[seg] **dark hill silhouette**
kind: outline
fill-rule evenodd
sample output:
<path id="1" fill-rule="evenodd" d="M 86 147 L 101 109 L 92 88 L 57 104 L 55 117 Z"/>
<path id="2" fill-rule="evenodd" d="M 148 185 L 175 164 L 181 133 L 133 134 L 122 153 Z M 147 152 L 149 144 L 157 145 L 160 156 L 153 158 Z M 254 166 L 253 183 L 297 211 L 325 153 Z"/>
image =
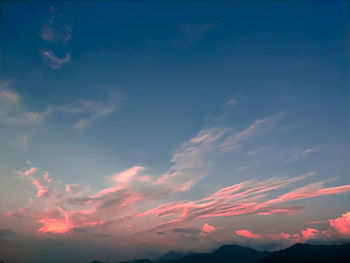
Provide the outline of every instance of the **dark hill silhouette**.
<path id="1" fill-rule="evenodd" d="M 185 254 L 181 252 L 175 251 L 170 251 L 168 252 L 157 260 L 157 262 L 161 263 L 171 260 L 182 258 Z"/>
<path id="2" fill-rule="evenodd" d="M 201 263 L 212 262 L 213 258 L 212 260 L 211 254 L 207 253 L 192 253 L 194 254 L 189 254 L 179 259 L 169 260 L 165 262 L 167 263 Z"/>
<path id="3" fill-rule="evenodd" d="M 183 256 L 180 252 L 175 252 L 171 251 L 167 253 L 156 261 L 137 261 L 119 262 L 122 263 L 184 263 L 233 263 L 255 263 L 270 253 L 268 252 L 261 252 L 247 247 L 243 247 L 236 245 L 224 245 L 219 248 L 211 253 L 191 253 Z"/>
<path id="4" fill-rule="evenodd" d="M 346 263 L 350 262 L 350 243 L 339 245 L 320 245 L 296 244 L 288 248 L 274 252 L 262 252 L 251 248 L 238 246 L 239 245 L 223 245 L 211 253 L 191 253 L 181 257 L 181 252 L 176 252 L 170 251 L 156 261 L 152 261 L 147 259 L 139 259 L 128 261 L 118 262 L 121 263 Z M 105 263 L 100 261 L 93 261 L 89 263 Z"/>
<path id="5" fill-rule="evenodd" d="M 339 245 L 318 245 L 300 244 L 296 244 L 286 249 L 274 252 L 270 254 L 263 259 L 258 262 L 261 263 L 296 263 L 294 262 L 303 263 L 346 263 L 350 262 L 350 243 Z"/>
<path id="6" fill-rule="evenodd" d="M 174 260 L 166 261 L 166 263 L 210 263 L 214 262 L 221 263 L 254 263 L 263 258 L 269 254 L 269 252 L 261 252 L 247 247 L 243 247 L 236 245 L 224 245 L 219 248 L 213 252 L 209 254 L 210 253 L 195 253 L 187 255 L 179 259 Z"/>
<path id="7" fill-rule="evenodd" d="M 270 252 L 262 252 L 251 248 L 239 246 L 237 245 L 223 245 L 212 253 L 212 258 L 214 258 L 215 262 L 230 263 L 234 262 L 239 263 L 254 263 L 270 254 Z"/>
<path id="8" fill-rule="evenodd" d="M 135 259 L 137 260 L 128 261 L 118 262 L 121 263 L 152 263 L 154 262 L 148 259 Z"/>

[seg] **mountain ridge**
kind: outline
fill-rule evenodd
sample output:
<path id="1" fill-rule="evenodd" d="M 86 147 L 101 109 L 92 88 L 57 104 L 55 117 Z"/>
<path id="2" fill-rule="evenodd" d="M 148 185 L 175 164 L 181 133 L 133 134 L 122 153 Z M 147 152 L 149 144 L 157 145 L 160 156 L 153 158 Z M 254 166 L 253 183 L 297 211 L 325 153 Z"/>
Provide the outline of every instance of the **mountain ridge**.
<path id="1" fill-rule="evenodd" d="M 153 261 L 148 259 L 136 259 L 128 261 L 119 261 L 115 263 L 210 263 L 290 263 L 294 262 L 303 263 L 345 263 L 350 262 L 350 242 L 338 245 L 316 245 L 297 243 L 287 248 L 271 252 L 263 251 L 259 251 L 252 248 L 241 246 L 234 244 L 227 244 L 221 246 L 210 253 L 189 253 L 185 254 L 181 252 L 173 251 L 168 252 L 156 260 Z M 109 262 L 97 261 L 92 261 L 89 263 L 107 263 Z"/>

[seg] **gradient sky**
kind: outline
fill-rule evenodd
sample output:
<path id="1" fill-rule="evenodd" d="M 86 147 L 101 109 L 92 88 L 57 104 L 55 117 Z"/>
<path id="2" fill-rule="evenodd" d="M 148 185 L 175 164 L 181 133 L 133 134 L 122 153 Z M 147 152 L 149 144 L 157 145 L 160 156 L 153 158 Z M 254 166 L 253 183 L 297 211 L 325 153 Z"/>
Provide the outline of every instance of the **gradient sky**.
<path id="1" fill-rule="evenodd" d="M 349 60 L 349 1 L 343 1 L 39 1 L 1 1 L 0 154 L 0 254 L 6 262 L 84 262 L 94 259 L 117 260 L 139 257 L 155 257 L 169 250 L 192 251 L 207 251 L 225 243 L 235 243 L 263 249 L 273 249 L 290 245 L 296 242 L 338 242 L 350 239 Z"/>

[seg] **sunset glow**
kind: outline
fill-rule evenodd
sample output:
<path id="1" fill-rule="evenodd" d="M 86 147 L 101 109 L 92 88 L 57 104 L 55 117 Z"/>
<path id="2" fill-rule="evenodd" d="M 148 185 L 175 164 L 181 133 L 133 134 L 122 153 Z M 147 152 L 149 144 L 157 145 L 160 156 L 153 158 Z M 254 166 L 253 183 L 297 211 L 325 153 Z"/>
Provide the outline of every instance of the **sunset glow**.
<path id="1" fill-rule="evenodd" d="M 0 1 L 1 25 L 0 42 L 0 263 L 47 263 L 136 262 L 140 259 L 154 263 L 215 262 L 267 263 L 276 255 L 292 255 L 285 249 L 313 251 L 325 246 L 318 255 L 323 258 L 338 258 L 323 251 L 350 251 L 341 245 L 350 242 L 350 164 L 349 35 L 350 3 L 346 1 L 128 1 L 6 1 Z"/>

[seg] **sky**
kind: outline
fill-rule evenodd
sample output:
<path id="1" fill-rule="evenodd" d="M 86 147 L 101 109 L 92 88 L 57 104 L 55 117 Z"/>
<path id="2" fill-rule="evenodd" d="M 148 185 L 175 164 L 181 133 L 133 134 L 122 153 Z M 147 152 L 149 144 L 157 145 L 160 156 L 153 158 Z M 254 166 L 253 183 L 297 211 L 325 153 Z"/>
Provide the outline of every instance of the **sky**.
<path id="1" fill-rule="evenodd" d="M 185 251 L 209 251 L 223 244 L 237 244 L 269 250 L 285 247 L 297 242 L 318 243 L 340 243 L 350 239 L 350 209 L 349 48 L 349 1 L 33 1 L 6 1 L 1 1 L 0 82 L 0 254 L 5 262 L 85 262 L 93 259 L 114 261 L 142 257 L 155 258 L 170 250 Z"/>

